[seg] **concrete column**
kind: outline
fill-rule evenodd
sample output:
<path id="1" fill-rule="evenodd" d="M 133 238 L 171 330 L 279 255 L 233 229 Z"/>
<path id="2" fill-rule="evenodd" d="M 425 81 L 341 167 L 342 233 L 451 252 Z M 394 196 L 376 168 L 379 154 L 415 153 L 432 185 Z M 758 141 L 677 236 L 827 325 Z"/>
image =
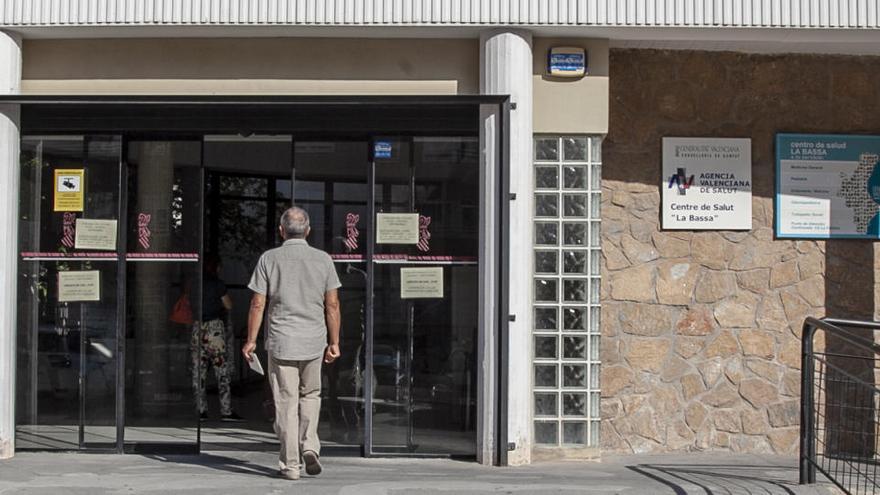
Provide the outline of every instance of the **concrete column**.
<path id="1" fill-rule="evenodd" d="M 509 158 L 510 191 L 517 198 L 510 202 L 510 219 L 507 226 L 510 238 L 509 257 L 509 299 L 510 313 L 516 316 L 515 321 L 510 322 L 508 366 L 508 443 L 514 444 L 514 450 L 508 452 L 508 462 L 512 465 L 529 463 L 531 451 L 531 341 L 532 313 L 531 309 L 532 263 L 532 185 L 533 181 L 532 158 L 532 37 L 529 32 L 517 30 L 498 30 L 481 33 L 481 93 L 508 95 L 515 106 L 510 115 L 510 143 Z M 497 118 L 484 115 L 483 136 L 484 142 L 489 143 L 486 134 L 498 132 Z"/>
<path id="2" fill-rule="evenodd" d="M 20 105 L 0 104 L 0 265 L 0 459 L 11 458 L 14 452 L 15 415 L 16 335 L 17 266 L 18 208 L 20 173 L 19 153 L 20 139 L 19 127 L 20 121 Z M 18 94 L 20 90 L 22 61 L 21 40 L 15 35 L 0 30 L 0 94 Z"/>

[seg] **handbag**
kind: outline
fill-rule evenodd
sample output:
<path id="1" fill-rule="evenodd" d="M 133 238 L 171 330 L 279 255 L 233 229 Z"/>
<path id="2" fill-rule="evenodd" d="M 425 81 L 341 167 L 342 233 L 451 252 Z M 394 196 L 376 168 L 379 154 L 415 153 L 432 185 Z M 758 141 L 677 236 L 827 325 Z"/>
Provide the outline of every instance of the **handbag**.
<path id="1" fill-rule="evenodd" d="M 194 323 L 193 314 L 188 295 L 187 293 L 183 293 L 174 305 L 169 318 L 172 322 L 185 325 L 190 325 Z"/>

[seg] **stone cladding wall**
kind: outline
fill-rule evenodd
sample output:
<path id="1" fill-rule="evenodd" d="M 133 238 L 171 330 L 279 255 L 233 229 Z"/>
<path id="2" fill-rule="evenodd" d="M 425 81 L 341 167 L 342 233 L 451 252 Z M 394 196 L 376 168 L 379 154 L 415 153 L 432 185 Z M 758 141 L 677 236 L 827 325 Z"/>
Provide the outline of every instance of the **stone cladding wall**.
<path id="1" fill-rule="evenodd" d="M 774 142 L 776 132 L 880 134 L 880 58 L 801 55 L 765 55 L 718 52 L 637 50 L 612 50 L 610 130 L 603 147 L 602 253 L 602 446 L 604 451 L 656 452 L 698 450 L 795 454 L 798 449 L 800 328 L 805 316 L 873 317 L 875 313 L 874 247 L 867 241 L 799 241 L 774 239 Z M 749 232 L 659 230 L 661 137 L 751 137 L 753 153 L 753 228 Z"/>

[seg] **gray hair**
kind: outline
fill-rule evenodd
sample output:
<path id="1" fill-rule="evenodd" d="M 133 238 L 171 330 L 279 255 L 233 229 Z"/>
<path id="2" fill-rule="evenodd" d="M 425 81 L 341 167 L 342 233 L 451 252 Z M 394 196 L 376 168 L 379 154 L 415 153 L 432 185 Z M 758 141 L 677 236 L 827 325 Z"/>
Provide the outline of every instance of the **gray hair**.
<path id="1" fill-rule="evenodd" d="M 310 226 L 309 215 L 305 210 L 299 207 L 294 206 L 286 210 L 282 215 L 280 220 L 280 224 L 285 234 L 285 238 L 290 239 L 304 239 Z"/>

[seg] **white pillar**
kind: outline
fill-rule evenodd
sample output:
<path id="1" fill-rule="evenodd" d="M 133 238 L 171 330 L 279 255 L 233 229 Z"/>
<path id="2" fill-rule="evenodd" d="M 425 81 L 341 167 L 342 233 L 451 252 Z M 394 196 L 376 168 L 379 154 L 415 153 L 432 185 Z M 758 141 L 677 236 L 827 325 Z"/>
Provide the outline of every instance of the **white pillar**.
<path id="1" fill-rule="evenodd" d="M 0 104 L 0 199 L 0 276 L 0 459 L 12 457 L 14 450 L 15 417 L 16 333 L 17 270 L 18 208 L 20 173 L 19 154 L 20 136 L 19 132 L 20 104 Z M 22 57 L 20 37 L 0 30 L 0 94 L 18 94 L 20 90 Z"/>
<path id="2" fill-rule="evenodd" d="M 509 323 L 508 385 L 508 443 L 514 444 L 514 450 L 508 452 L 508 464 L 515 465 L 529 463 L 531 451 L 531 341 L 532 313 L 531 309 L 532 225 L 533 200 L 532 195 L 532 38 L 530 32 L 517 30 L 496 30 L 482 33 L 480 41 L 481 53 L 481 94 L 510 95 L 515 108 L 511 110 L 509 124 L 510 135 L 509 166 L 510 191 L 517 198 L 510 202 L 508 229 L 509 241 L 509 309 L 516 319 Z M 498 131 L 496 118 L 489 116 L 483 127 L 484 134 Z"/>

